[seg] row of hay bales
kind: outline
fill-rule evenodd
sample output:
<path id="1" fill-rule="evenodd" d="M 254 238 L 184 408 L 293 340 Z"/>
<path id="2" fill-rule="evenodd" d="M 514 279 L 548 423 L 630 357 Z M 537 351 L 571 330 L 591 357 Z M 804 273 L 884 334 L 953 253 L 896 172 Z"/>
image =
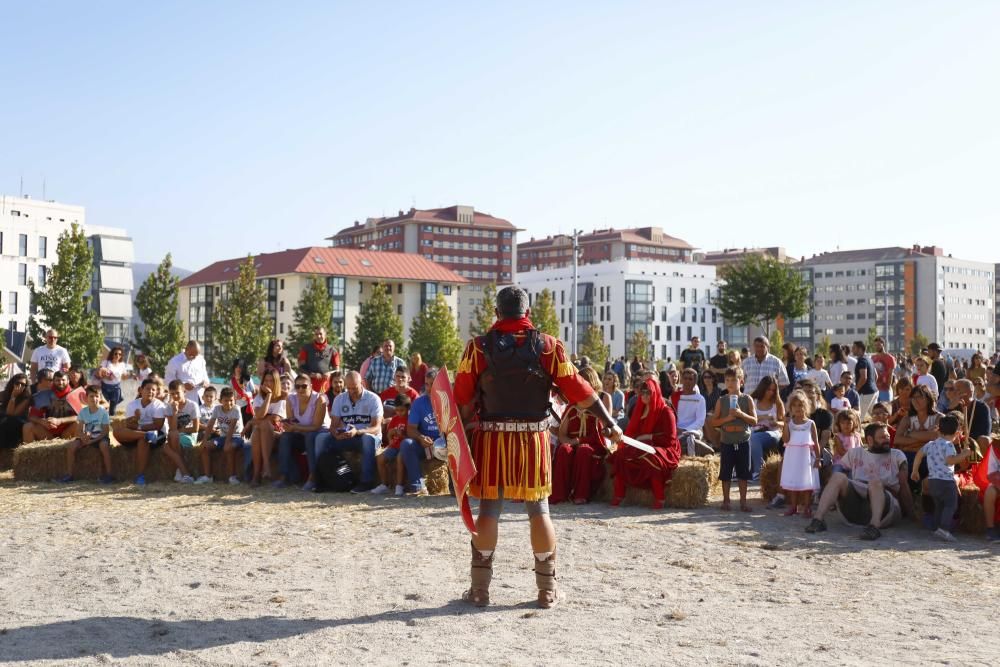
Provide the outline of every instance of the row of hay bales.
<path id="1" fill-rule="evenodd" d="M 720 462 L 716 455 L 706 457 L 682 457 L 666 489 L 666 503 L 668 507 L 692 509 L 706 506 L 711 494 L 717 490 L 720 484 L 718 479 Z M 625 505 L 649 506 L 653 500 L 651 491 L 646 488 L 628 487 L 624 501 Z M 613 492 L 613 481 L 609 464 L 603 484 L 595 495 L 595 501 L 610 502 Z"/>
<path id="2" fill-rule="evenodd" d="M 23 445 L 13 450 L 12 466 L 15 480 L 37 482 L 49 481 L 66 473 L 66 440 L 50 440 Z M 111 449 L 112 468 L 114 477 L 120 481 L 131 481 L 136 474 L 135 465 L 135 448 L 124 447 L 114 444 Z M 442 462 L 436 459 L 422 462 L 428 490 L 431 495 L 449 495 L 447 466 Z M 79 479 L 97 479 L 100 474 L 100 453 L 95 447 L 88 447 L 77 454 L 75 477 Z M 152 451 L 146 474 L 147 481 L 172 480 L 176 470 L 160 450 Z M 201 468 L 200 446 L 183 449 L 185 462 L 196 475 L 204 474 Z M 212 469 L 208 474 L 218 480 L 226 480 L 225 459 L 220 451 L 212 454 Z M 360 453 L 346 452 L 345 457 L 357 473 L 361 470 Z"/>
<path id="3" fill-rule="evenodd" d="M 959 530 L 973 534 L 981 534 L 985 532 L 985 518 L 982 505 L 979 500 L 979 488 L 975 486 L 968 486 L 960 489 L 959 516 Z M 780 492 L 780 482 L 782 458 L 780 454 L 772 454 L 763 463 L 760 476 L 760 486 L 762 498 L 768 502 Z M 830 467 L 828 466 L 821 470 L 821 483 L 824 487 L 831 475 Z M 923 511 L 919 504 L 915 509 L 918 513 Z"/>

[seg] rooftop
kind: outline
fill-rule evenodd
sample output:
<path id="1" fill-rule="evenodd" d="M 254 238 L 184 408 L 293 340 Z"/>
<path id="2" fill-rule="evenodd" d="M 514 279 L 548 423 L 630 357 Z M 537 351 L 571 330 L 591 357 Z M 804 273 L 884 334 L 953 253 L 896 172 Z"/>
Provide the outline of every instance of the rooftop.
<path id="1" fill-rule="evenodd" d="M 808 258 L 803 259 L 802 264 L 806 266 L 814 265 L 885 261 L 927 256 L 942 256 L 943 252 L 941 248 L 934 246 L 926 246 L 914 245 L 908 248 L 898 247 L 887 247 L 827 252 L 818 254 Z"/>
<path id="2" fill-rule="evenodd" d="M 686 241 L 664 233 L 661 227 L 641 227 L 637 228 L 613 229 L 615 228 L 597 229 L 580 235 L 580 243 L 588 243 L 622 241 L 628 243 L 647 244 L 654 244 L 681 249 L 694 249 Z M 532 238 L 528 241 L 518 243 L 519 250 L 525 250 L 571 243 L 571 236 L 566 234 L 558 234 L 539 239 Z"/>
<path id="3" fill-rule="evenodd" d="M 352 226 L 341 229 L 333 236 L 326 238 L 329 240 L 362 229 L 388 226 L 403 222 L 414 222 L 464 224 L 508 230 L 516 230 L 515 226 L 507 220 L 479 211 L 475 211 L 473 207 L 456 205 L 448 207 L 423 210 L 412 208 L 407 211 L 400 210 L 396 216 L 389 217 L 369 218 L 364 224 L 356 220 Z M 465 214 L 472 213 L 471 222 L 465 219 L 460 219 L 460 212 L 465 218 Z"/>
<path id="4" fill-rule="evenodd" d="M 467 283 L 467 279 L 419 255 L 413 254 L 326 247 L 309 247 L 272 253 L 265 253 L 253 257 L 259 277 L 285 275 L 297 273 L 394 280 L 407 280 L 452 283 Z M 179 285 L 189 286 L 233 281 L 238 274 L 239 266 L 247 259 L 240 257 L 216 262 L 184 278 Z"/>

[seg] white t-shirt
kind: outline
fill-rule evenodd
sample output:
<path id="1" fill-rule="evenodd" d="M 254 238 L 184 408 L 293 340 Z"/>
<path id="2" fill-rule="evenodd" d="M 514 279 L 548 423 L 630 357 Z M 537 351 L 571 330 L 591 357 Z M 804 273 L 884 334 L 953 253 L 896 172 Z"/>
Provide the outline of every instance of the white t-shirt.
<path id="1" fill-rule="evenodd" d="M 107 370 L 111 373 L 110 377 L 104 377 L 100 379 L 102 383 L 110 385 L 119 385 L 125 374 L 127 369 L 125 362 L 114 363 L 107 360 L 101 362 L 100 368 Z"/>
<path id="2" fill-rule="evenodd" d="M 829 375 L 832 381 L 831 384 L 835 384 L 840 383 L 840 379 L 843 373 L 851 370 L 848 363 L 838 361 L 831 364 L 829 370 Z M 852 379 L 853 377 L 853 371 L 852 373 Z"/>
<path id="3" fill-rule="evenodd" d="M 905 472 L 907 465 L 907 461 L 905 453 L 897 449 L 890 449 L 886 454 L 879 454 L 873 453 L 862 447 L 856 447 L 848 450 L 840 460 L 840 465 L 846 468 L 850 473 L 852 481 L 866 483 L 874 479 L 880 480 L 885 488 L 895 492 L 899 491 L 899 479 L 898 474 L 901 467 Z"/>
<path id="4" fill-rule="evenodd" d="M 136 377 L 139 383 L 140 383 L 152 374 L 152 369 L 149 367 L 145 368 L 136 370 Z"/>
<path id="5" fill-rule="evenodd" d="M 925 375 L 918 375 L 916 381 L 916 385 L 924 385 L 931 389 L 935 396 L 939 396 L 939 387 L 936 378 L 929 373 Z"/>
<path id="6" fill-rule="evenodd" d="M 138 409 L 140 414 L 138 422 L 140 427 L 148 427 L 152 425 L 155 419 L 166 417 L 166 407 L 163 403 L 156 399 L 151 400 L 148 405 L 142 406 L 142 399 L 135 399 L 129 403 L 126 409 L 126 417 L 133 417 Z M 164 422 L 164 431 L 166 427 L 166 419 Z"/>
<path id="7" fill-rule="evenodd" d="M 237 437 L 243 429 L 242 417 L 240 408 L 235 406 L 228 412 L 223 409 L 221 405 L 216 405 L 213 409 L 211 416 L 215 421 L 214 429 L 222 436 L 229 435 L 229 430 L 232 425 L 233 428 L 232 434 Z"/>
<path id="8" fill-rule="evenodd" d="M 176 411 L 172 403 L 167 405 L 165 409 L 165 413 L 167 417 L 176 416 L 177 428 L 181 430 L 191 425 L 196 421 L 200 419 L 200 410 L 198 405 L 190 400 L 186 400 L 184 404 Z"/>
<path id="9" fill-rule="evenodd" d="M 383 417 L 383 405 L 378 395 L 368 390 L 362 390 L 362 394 L 356 402 L 352 401 L 348 392 L 343 392 L 336 397 L 330 410 L 331 416 L 339 418 L 344 426 L 353 426 L 357 429 L 369 428 L 377 419 Z M 381 442 L 381 434 L 376 434 L 375 439 Z"/>
<path id="10" fill-rule="evenodd" d="M 35 349 L 31 356 L 30 362 L 36 364 L 38 370 L 47 369 L 51 370 L 55 372 L 71 366 L 71 357 L 66 349 L 58 345 L 51 349 L 46 346 L 41 346 Z"/>
<path id="11" fill-rule="evenodd" d="M 821 389 L 825 389 L 833 385 L 830 375 L 826 369 L 818 369 L 812 368 L 807 373 L 807 378 L 816 383 Z"/>
<path id="12" fill-rule="evenodd" d="M 279 416 L 284 419 L 286 415 L 285 401 L 283 400 L 276 401 L 272 400 L 266 414 Z M 264 397 L 261 395 L 257 395 L 253 401 L 253 407 L 255 412 L 264 405 Z"/>
<path id="13" fill-rule="evenodd" d="M 188 359 L 183 351 L 168 362 L 164 375 L 164 379 L 167 384 L 176 379 L 184 383 L 191 383 L 195 388 L 186 393 L 187 399 L 199 404 L 203 390 L 202 383 L 209 380 L 204 357 L 200 354 L 193 359 Z"/>

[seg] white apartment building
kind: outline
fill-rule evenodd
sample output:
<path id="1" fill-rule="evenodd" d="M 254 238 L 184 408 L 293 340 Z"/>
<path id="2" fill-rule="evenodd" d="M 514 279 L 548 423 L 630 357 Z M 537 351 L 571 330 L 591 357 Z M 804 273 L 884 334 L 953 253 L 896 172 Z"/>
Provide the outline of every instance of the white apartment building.
<path id="1" fill-rule="evenodd" d="M 695 335 L 700 337 L 707 356 L 711 356 L 716 343 L 723 337 L 723 321 L 713 302 L 718 294 L 715 267 L 688 263 L 639 260 L 618 260 L 579 266 L 578 271 L 577 322 L 577 343 L 581 342 L 590 323 L 600 326 L 613 358 L 629 354 L 629 344 L 636 330 L 644 329 L 651 343 L 650 357 L 657 359 L 677 359 Z M 529 292 L 532 302 L 544 288 L 553 293 L 562 336 L 570 350 L 573 272 L 572 266 L 554 269 L 519 272 L 515 283 Z"/>
<path id="2" fill-rule="evenodd" d="M 865 338 L 871 328 L 885 337 L 891 351 L 903 351 L 918 332 L 945 348 L 975 349 L 992 352 L 996 343 L 995 268 L 993 264 L 956 259 L 934 246 L 914 246 L 910 248 L 894 247 L 831 252 L 814 256 L 796 265 L 805 280 L 812 285 L 812 308 L 806 316 L 785 323 L 785 339 L 810 348 L 828 336 L 832 342 L 845 343 Z"/>
<path id="3" fill-rule="evenodd" d="M 2 322 L 6 330 L 18 333 L 26 332 L 30 311 L 28 280 L 33 281 L 38 289 L 45 286 L 51 267 L 57 260 L 57 246 L 59 235 L 76 223 L 82 227 L 94 252 L 94 270 L 92 284 L 92 307 L 100 314 L 106 338 L 121 341 L 130 335 L 132 295 L 133 286 L 131 265 L 134 260 L 133 242 L 124 229 L 98 226 L 86 223 L 85 207 L 23 197 L 0 195 L 0 291 L 3 305 Z"/>

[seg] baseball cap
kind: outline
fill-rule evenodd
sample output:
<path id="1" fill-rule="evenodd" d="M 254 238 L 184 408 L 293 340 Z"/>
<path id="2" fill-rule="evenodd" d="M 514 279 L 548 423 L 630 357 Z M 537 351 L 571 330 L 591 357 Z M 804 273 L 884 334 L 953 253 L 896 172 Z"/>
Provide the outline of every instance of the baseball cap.
<path id="1" fill-rule="evenodd" d="M 941 351 L 941 347 L 938 343 L 934 342 L 931 342 L 927 347 L 927 348 L 932 350 Z"/>

